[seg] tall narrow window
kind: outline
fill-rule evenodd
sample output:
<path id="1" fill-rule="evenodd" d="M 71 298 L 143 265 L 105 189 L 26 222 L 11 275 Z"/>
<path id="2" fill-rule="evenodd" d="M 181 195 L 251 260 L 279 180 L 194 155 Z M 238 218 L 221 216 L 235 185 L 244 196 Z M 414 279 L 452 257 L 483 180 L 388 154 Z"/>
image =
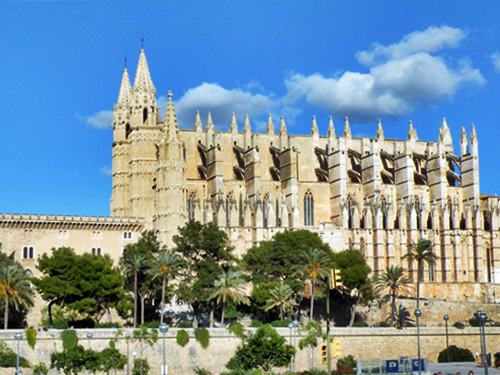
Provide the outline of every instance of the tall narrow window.
<path id="1" fill-rule="evenodd" d="M 187 205 L 188 220 L 190 221 L 194 221 L 195 219 L 196 194 L 195 192 L 191 192 L 188 198 Z"/>
<path id="2" fill-rule="evenodd" d="M 491 249 L 487 248 L 486 251 L 486 258 L 487 276 L 487 282 L 490 283 L 491 283 L 493 279 L 492 270 L 492 258 Z"/>
<path id="3" fill-rule="evenodd" d="M 265 229 L 266 228 L 268 227 L 268 221 L 269 203 L 270 200 L 269 193 L 266 193 L 262 202 L 263 221 L 263 225 Z"/>
<path id="4" fill-rule="evenodd" d="M 313 226 L 314 224 L 314 203 L 313 196 L 311 192 L 312 191 L 307 191 L 305 195 L 304 196 L 304 225 L 307 226 Z"/>
<path id="5" fill-rule="evenodd" d="M 100 256 L 101 254 L 101 248 L 92 248 L 91 250 L 91 254 L 94 256 Z"/>
<path id="6" fill-rule="evenodd" d="M 33 259 L 34 257 L 34 247 L 32 246 L 24 246 L 23 249 L 23 259 Z"/>
<path id="7" fill-rule="evenodd" d="M 433 264 L 430 264 L 429 267 L 429 280 L 430 282 L 434 282 L 435 280 L 435 268 Z"/>

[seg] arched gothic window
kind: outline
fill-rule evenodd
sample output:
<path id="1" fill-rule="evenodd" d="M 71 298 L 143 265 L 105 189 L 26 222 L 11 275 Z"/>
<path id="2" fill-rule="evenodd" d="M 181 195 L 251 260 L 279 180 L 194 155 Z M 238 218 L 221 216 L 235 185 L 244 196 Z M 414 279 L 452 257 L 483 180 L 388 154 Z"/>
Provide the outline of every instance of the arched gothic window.
<path id="1" fill-rule="evenodd" d="M 492 252 L 490 248 L 487 248 L 486 251 L 486 261 L 487 281 L 488 283 L 492 283 L 493 279 L 493 271 L 492 267 L 493 261 L 492 256 Z"/>
<path id="2" fill-rule="evenodd" d="M 304 196 L 304 225 L 307 226 L 313 226 L 314 224 L 314 203 L 313 196 L 311 191 L 307 191 Z"/>
<path id="3" fill-rule="evenodd" d="M 268 215 L 269 207 L 270 200 L 269 193 L 266 193 L 262 201 L 262 207 L 261 205 L 263 217 L 263 227 L 266 228 L 268 227 Z"/>
<path id="4" fill-rule="evenodd" d="M 195 192 L 191 192 L 188 197 L 187 204 L 188 221 L 194 221 L 195 219 L 195 213 L 197 197 Z"/>

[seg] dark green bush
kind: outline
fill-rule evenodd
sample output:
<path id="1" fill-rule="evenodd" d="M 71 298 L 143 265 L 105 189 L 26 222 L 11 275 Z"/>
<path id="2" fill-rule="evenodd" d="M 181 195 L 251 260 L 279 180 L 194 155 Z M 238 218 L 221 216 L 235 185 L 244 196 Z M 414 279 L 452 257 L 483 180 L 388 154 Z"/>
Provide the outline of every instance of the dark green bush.
<path id="1" fill-rule="evenodd" d="M 189 335 L 187 331 L 183 329 L 177 332 L 176 339 L 177 344 L 183 347 L 187 345 L 189 341 Z"/>
<path id="2" fill-rule="evenodd" d="M 469 349 L 465 348 L 461 348 L 451 344 L 448 348 L 448 356 L 447 353 L 447 348 L 441 351 L 438 356 L 438 362 L 440 363 L 447 362 L 449 357 L 449 362 L 470 362 L 474 361 L 474 355 Z"/>
<path id="3" fill-rule="evenodd" d="M 150 370 L 150 366 L 148 361 L 147 360 L 147 359 L 140 358 L 136 358 L 134 361 L 132 371 L 132 375 L 148 375 Z"/>
<path id="4" fill-rule="evenodd" d="M 25 330 L 26 338 L 27 341 L 31 348 L 34 349 L 36 344 L 37 331 L 34 328 L 30 327 Z"/>
<path id="5" fill-rule="evenodd" d="M 101 323 L 97 323 L 95 326 L 95 328 L 119 328 L 122 326 L 118 323 L 112 322 L 105 322 Z"/>
<path id="6" fill-rule="evenodd" d="M 210 334 L 208 330 L 204 328 L 196 328 L 195 327 L 194 332 L 195 339 L 199 342 L 203 349 L 205 349 L 209 346 Z"/>
<path id="7" fill-rule="evenodd" d="M 63 349 L 65 350 L 69 350 L 77 346 L 78 342 L 78 339 L 77 334 L 75 330 L 65 330 L 61 332 L 61 337 L 63 344 Z"/>
<path id="8" fill-rule="evenodd" d="M 368 324 L 366 322 L 362 321 L 356 321 L 353 323 L 353 327 L 368 327 Z"/>
<path id="9" fill-rule="evenodd" d="M 245 336 L 245 330 L 241 323 L 235 322 L 234 322 L 230 324 L 228 328 L 229 332 L 230 332 L 236 336 L 242 338 Z"/>
<path id="10" fill-rule="evenodd" d="M 46 365 L 43 362 L 33 367 L 33 375 L 48 375 L 48 371 L 49 371 Z"/>
<path id="11" fill-rule="evenodd" d="M 313 369 L 305 371 L 301 374 L 306 375 L 328 375 L 328 372 L 324 370 L 320 369 Z"/>
<path id="12" fill-rule="evenodd" d="M 0 368 L 16 367 L 16 353 L 9 347 L 8 347 L 6 343 L 0 340 Z M 20 357 L 20 366 L 29 368 L 32 365 L 24 357 Z"/>
<path id="13" fill-rule="evenodd" d="M 455 322 L 453 325 L 453 327 L 459 329 L 463 329 L 465 328 L 465 324 L 464 324 L 461 322 Z"/>
<path id="14" fill-rule="evenodd" d="M 139 328 L 142 328 L 155 329 L 159 328 L 160 323 L 158 322 L 160 321 L 150 321 L 152 322 L 147 322 L 140 325 Z"/>
<path id="15" fill-rule="evenodd" d="M 338 365 L 345 366 L 349 366 L 353 368 L 357 367 L 356 366 L 356 362 L 355 358 L 351 355 L 347 355 L 337 360 L 337 367 Z"/>
<path id="16" fill-rule="evenodd" d="M 472 327 L 479 327 L 479 325 L 476 318 L 474 317 L 468 320 L 469 325 Z"/>
<path id="17" fill-rule="evenodd" d="M 379 327 L 391 327 L 391 324 L 387 321 L 380 321 L 378 324 Z"/>
<path id="18" fill-rule="evenodd" d="M 192 328 L 192 321 L 188 320 L 183 320 L 179 322 L 178 321 L 177 326 L 179 328 Z"/>
<path id="19" fill-rule="evenodd" d="M 251 327 L 258 328 L 264 325 L 264 323 L 262 321 L 258 320 L 252 320 L 251 325 Z"/>

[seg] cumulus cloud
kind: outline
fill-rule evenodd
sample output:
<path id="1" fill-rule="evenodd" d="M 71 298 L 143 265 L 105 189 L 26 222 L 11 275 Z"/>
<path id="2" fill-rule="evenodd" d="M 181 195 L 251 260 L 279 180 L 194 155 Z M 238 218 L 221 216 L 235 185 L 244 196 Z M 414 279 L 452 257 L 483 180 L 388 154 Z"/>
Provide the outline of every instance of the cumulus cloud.
<path id="1" fill-rule="evenodd" d="M 112 127 L 113 111 L 103 110 L 102 111 L 98 111 L 91 115 L 86 116 L 80 114 L 76 114 L 76 118 L 84 123 L 89 126 L 99 129 L 108 129 Z"/>
<path id="2" fill-rule="evenodd" d="M 491 59 L 495 69 L 498 72 L 500 72 L 500 52 L 496 51 L 491 55 Z"/>
<path id="3" fill-rule="evenodd" d="M 436 27 L 432 26 L 423 31 L 416 31 L 404 36 L 400 42 L 392 44 L 386 46 L 375 42 L 370 50 L 362 51 L 357 52 L 356 56 L 358 61 L 366 65 L 371 65 L 381 58 L 398 59 L 420 52 L 430 53 L 435 52 L 446 47 L 450 48 L 454 48 L 458 47 L 460 42 L 466 37 L 466 32 L 460 29 L 447 26 Z"/>
<path id="4" fill-rule="evenodd" d="M 107 176 L 111 176 L 112 174 L 112 168 L 107 166 L 104 166 L 99 169 L 99 173 Z"/>
<path id="5" fill-rule="evenodd" d="M 371 63 L 383 57 L 383 62 L 378 62 L 371 66 L 367 72 L 357 72 L 347 71 L 339 75 L 328 77 L 318 73 L 310 75 L 292 74 L 286 80 L 287 95 L 285 99 L 288 103 L 296 103 L 304 99 L 310 104 L 343 115 L 348 115 L 355 120 L 369 120 L 381 116 L 389 116 L 396 117 L 405 115 L 421 103 L 432 102 L 451 97 L 463 84 L 483 85 L 485 80 L 479 70 L 472 67 L 466 59 L 462 59 L 452 66 L 441 57 L 428 53 L 445 47 L 455 46 L 466 35 L 461 30 L 447 27 L 430 28 L 422 32 L 415 32 L 406 36 L 398 43 L 387 46 L 377 44 L 372 50 L 358 53 L 358 59 Z"/>
<path id="6" fill-rule="evenodd" d="M 204 117 L 209 110 L 217 127 L 221 125 L 225 126 L 230 123 L 231 113 L 234 112 L 241 118 L 247 114 L 253 117 L 257 117 L 262 116 L 274 110 L 277 104 L 271 96 L 259 93 L 254 93 L 249 90 L 239 88 L 227 89 L 215 83 L 203 83 L 200 85 L 190 89 L 177 101 L 176 106 L 177 115 L 182 126 L 187 127 L 191 126 L 194 121 L 195 114 L 198 109 Z"/>

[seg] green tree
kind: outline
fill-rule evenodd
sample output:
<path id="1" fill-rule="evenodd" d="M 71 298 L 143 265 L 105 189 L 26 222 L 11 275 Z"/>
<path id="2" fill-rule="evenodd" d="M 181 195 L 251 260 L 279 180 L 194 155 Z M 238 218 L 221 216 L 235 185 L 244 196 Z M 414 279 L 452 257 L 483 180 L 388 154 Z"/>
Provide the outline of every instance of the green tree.
<path id="1" fill-rule="evenodd" d="M 178 235 L 173 236 L 173 240 L 176 245 L 175 251 L 182 260 L 183 266 L 179 274 L 180 282 L 176 293 L 182 301 L 191 304 L 194 312 L 193 326 L 197 327 L 199 314 L 204 311 L 209 312 L 211 317 L 214 308 L 213 301 L 210 297 L 213 291 L 214 284 L 223 272 L 231 268 L 235 261 L 227 234 L 223 231 L 219 230 L 215 224 L 211 223 L 204 225 L 196 221 L 191 221 L 179 229 Z"/>
<path id="2" fill-rule="evenodd" d="M 398 266 L 393 265 L 386 269 L 385 272 L 376 277 L 374 283 L 376 293 L 382 293 L 385 295 L 390 295 L 391 301 L 391 321 L 394 326 L 396 324 L 398 312 L 397 313 L 396 300 L 398 295 L 407 291 L 411 282 L 407 276 L 403 268 Z"/>
<path id="3" fill-rule="evenodd" d="M 235 353 L 226 366 L 229 370 L 244 370 L 261 369 L 266 372 L 270 371 L 273 367 L 283 367 L 287 366 L 295 353 L 295 349 L 286 343 L 285 338 L 279 334 L 269 325 L 265 325 L 260 328 L 238 347 Z"/>
<path id="4" fill-rule="evenodd" d="M 419 308 L 420 298 L 420 285 L 422 281 L 424 266 L 426 264 L 429 266 L 434 266 L 438 258 L 436 254 L 433 253 L 432 246 L 432 242 L 427 239 L 421 239 L 415 244 L 411 244 L 409 251 L 404 257 L 412 261 L 416 261 L 417 263 L 417 308 Z"/>
<path id="5" fill-rule="evenodd" d="M 9 313 L 9 306 L 12 306 L 15 311 L 19 311 L 22 309 L 26 309 L 33 305 L 33 292 L 31 288 L 30 275 L 22 268 L 16 265 L 4 265 L 0 270 L 0 298 L 3 302 L 4 314 L 4 329 L 8 329 Z"/>
<path id="6" fill-rule="evenodd" d="M 328 277 L 331 266 L 331 259 L 330 254 L 323 250 L 324 249 L 306 249 L 303 253 L 303 257 L 301 263 L 295 266 L 294 268 L 299 275 L 301 275 L 311 282 L 310 316 L 310 320 L 313 320 L 315 294 L 317 285 L 319 281 Z"/>
<path id="7" fill-rule="evenodd" d="M 155 261 L 162 249 L 158 239 L 153 231 L 147 231 L 141 236 L 137 242 L 126 246 L 120 259 L 120 266 L 124 272 L 126 289 L 133 293 L 134 299 L 134 316 L 133 323 L 135 328 L 138 324 L 139 302 L 140 298 L 140 323 L 144 324 L 146 313 L 146 297 L 155 297 L 157 289 L 159 291 L 157 284 L 151 276 L 152 269 Z M 148 305 L 149 309 L 148 314 L 156 314 L 154 306 Z"/>
<path id="8" fill-rule="evenodd" d="M 165 298 L 167 282 L 169 279 L 173 279 L 177 275 L 178 269 L 181 264 L 180 258 L 174 253 L 170 251 L 164 250 L 159 253 L 158 258 L 155 258 L 152 270 L 153 279 L 161 278 L 162 282 L 161 293 L 161 300 L 160 307 L 161 311 L 160 318 L 160 322 L 163 323 L 163 317 L 164 315 L 163 310 L 165 306 Z"/>
<path id="9" fill-rule="evenodd" d="M 54 304 L 64 306 L 87 316 L 95 321 L 99 321 L 103 315 L 125 298 L 123 290 L 123 279 L 119 271 L 114 267 L 110 256 L 94 256 L 90 254 L 77 255 L 72 248 L 63 247 L 54 249 L 50 255 L 44 254 L 39 258 L 37 267 L 41 271 L 42 276 L 33 280 L 43 299 L 49 301 L 48 306 L 49 324 L 52 324 L 52 308 Z"/>
<path id="10" fill-rule="evenodd" d="M 231 270 L 222 273 L 216 281 L 215 281 L 213 290 L 209 297 L 210 300 L 214 299 L 218 304 L 222 304 L 221 323 L 224 326 L 224 317 L 226 302 L 231 301 L 237 305 L 242 304 L 249 305 L 250 303 L 247 290 L 245 288 L 244 281 L 241 277 L 239 272 Z"/>
<path id="11" fill-rule="evenodd" d="M 350 305 L 350 312 L 349 327 L 353 325 L 357 306 L 361 303 L 370 301 L 373 297 L 373 293 L 371 281 L 369 277 L 371 270 L 364 257 L 359 251 L 351 249 L 332 254 L 333 263 L 335 268 L 340 270 L 342 279 L 343 287 L 339 292 L 343 295 L 344 300 Z"/>
<path id="12" fill-rule="evenodd" d="M 294 291 L 288 284 L 282 283 L 281 284 L 272 289 L 269 294 L 269 297 L 266 302 L 266 306 L 263 308 L 267 311 L 277 308 L 279 310 L 280 320 L 284 320 L 286 312 L 291 310 L 296 303 L 294 296 Z"/>
<path id="13" fill-rule="evenodd" d="M 58 352 L 53 352 L 51 355 L 51 367 L 63 372 L 66 375 L 77 375 L 81 373 L 85 370 L 93 373 L 97 371 L 99 367 L 99 354 L 92 350 L 85 350 L 82 345 L 77 345 L 69 349 Z"/>
<path id="14" fill-rule="evenodd" d="M 127 362 L 127 357 L 119 352 L 116 348 L 114 339 L 109 342 L 108 347 L 101 351 L 98 356 L 99 358 L 99 370 L 104 372 L 109 375 L 111 370 L 123 370 Z"/>

